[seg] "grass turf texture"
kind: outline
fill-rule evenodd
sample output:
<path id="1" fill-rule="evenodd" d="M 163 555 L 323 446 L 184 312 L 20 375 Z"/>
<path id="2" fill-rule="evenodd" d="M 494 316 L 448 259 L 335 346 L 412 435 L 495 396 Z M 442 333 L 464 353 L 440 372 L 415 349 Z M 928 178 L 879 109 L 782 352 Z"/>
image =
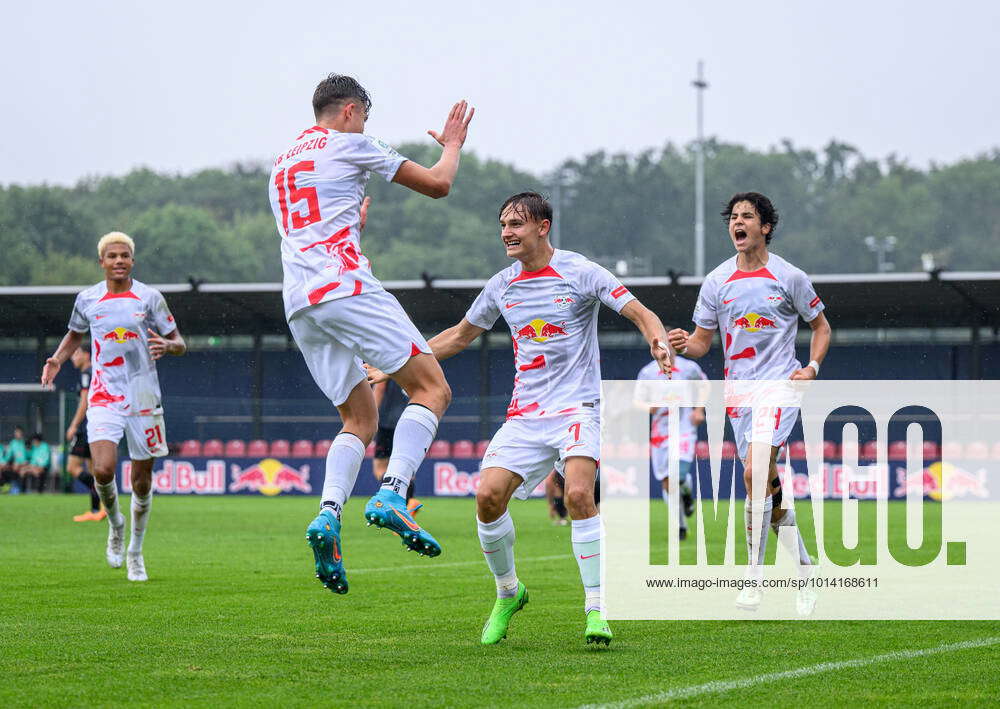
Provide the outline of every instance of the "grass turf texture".
<path id="1" fill-rule="evenodd" d="M 0 706 L 409 706 L 569 706 L 625 700 L 717 680 L 734 680 L 807 666 L 1000 635 L 996 622 L 612 622 L 615 638 L 609 650 L 585 646 L 581 588 L 567 527 L 551 527 L 543 500 L 513 504 L 519 574 L 531 591 L 531 603 L 513 620 L 509 638 L 497 646 L 481 648 L 478 635 L 494 599 L 494 585 L 478 548 L 472 499 L 429 499 L 419 518 L 441 541 L 445 552 L 435 560 L 405 552 L 396 536 L 363 526 L 363 500 L 353 499 L 345 512 L 344 548 L 351 593 L 336 597 L 317 583 L 303 531 L 316 512 L 316 499 L 303 497 L 155 498 L 144 552 L 151 581 L 136 585 L 104 563 L 107 523 L 73 523 L 70 516 L 84 508 L 82 496 L 0 497 Z M 998 701 L 999 645 L 836 671 L 683 700 L 682 705 L 876 706 L 982 704 Z"/>

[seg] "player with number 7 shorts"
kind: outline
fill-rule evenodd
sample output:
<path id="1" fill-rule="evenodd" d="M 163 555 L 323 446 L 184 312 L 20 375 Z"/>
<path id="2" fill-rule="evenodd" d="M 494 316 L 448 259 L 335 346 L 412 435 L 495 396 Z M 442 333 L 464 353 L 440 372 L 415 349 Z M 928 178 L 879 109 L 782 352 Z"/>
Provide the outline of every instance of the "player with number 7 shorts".
<path id="1" fill-rule="evenodd" d="M 437 359 L 446 359 L 465 349 L 502 316 L 509 326 L 513 343 L 515 378 L 506 421 L 492 439 L 484 455 L 476 501 L 479 540 L 486 561 L 496 580 L 497 598 L 481 634 L 481 644 L 493 645 L 505 638 L 512 616 L 528 602 L 527 588 L 516 576 L 513 549 L 516 531 L 507 507 L 512 496 L 525 499 L 553 468 L 565 479 L 565 503 L 572 520 L 572 547 L 584 589 L 585 637 L 587 643 L 610 643 L 613 635 L 603 615 L 601 588 L 601 520 L 594 497 L 597 462 L 600 455 L 600 354 L 597 335 L 597 314 L 602 303 L 633 322 L 649 344 L 652 355 L 669 377 L 673 357 L 660 319 L 637 300 L 610 272 L 576 252 L 552 248 L 548 238 L 553 216 L 550 205 L 540 194 L 528 192 L 509 197 L 499 209 L 500 233 L 507 255 L 517 261 L 491 278 L 461 321 L 428 341 Z M 370 380 L 379 381 L 382 374 L 372 371 Z"/>
<path id="2" fill-rule="evenodd" d="M 284 277 L 283 298 L 288 325 L 315 381 L 337 409 L 344 425 L 329 448 L 319 514 L 305 532 L 314 556 L 316 577 L 335 594 L 348 592 L 341 536 L 341 511 L 353 488 L 366 450 L 379 425 L 376 404 L 361 362 L 368 362 L 387 372 L 411 398 L 396 424 L 390 458 L 380 488 L 364 508 L 367 522 L 397 533 L 407 549 L 432 557 L 441 554 L 440 544 L 414 521 L 402 496 L 436 434 L 439 421 L 450 402 L 451 392 L 438 362 L 430 354 L 430 348 L 397 301 L 375 277 L 360 248 L 360 234 L 365 225 L 368 199 L 363 196 L 370 172 L 435 199 L 447 195 L 455 179 L 461 150 L 474 112 L 463 100 L 452 107 L 441 133 L 428 131 L 444 148 L 437 164 L 428 169 L 400 155 L 385 143 L 363 133 L 372 105 L 368 92 L 352 77 L 331 74 L 317 85 L 312 102 L 315 121 L 275 158 L 270 178 L 269 195 L 280 238 Z"/>
<path id="3" fill-rule="evenodd" d="M 55 353 L 46 361 L 41 379 L 43 385 L 50 386 L 62 365 L 79 346 L 84 333 L 90 330 L 93 368 L 88 395 L 87 428 L 95 486 L 107 513 L 109 528 L 106 556 L 109 566 L 119 569 L 125 556 L 129 581 L 147 581 L 142 546 L 151 506 L 153 460 L 167 454 L 161 395 L 155 363 L 163 354 L 183 355 L 187 348 L 161 293 L 131 277 L 136 245 L 128 235 L 112 231 L 98 241 L 99 262 L 105 273 L 105 280 L 78 293 L 66 333 Z M 116 478 L 118 443 L 125 436 L 131 460 L 131 537 L 126 555 L 124 548 L 125 519 L 119 508 Z"/>

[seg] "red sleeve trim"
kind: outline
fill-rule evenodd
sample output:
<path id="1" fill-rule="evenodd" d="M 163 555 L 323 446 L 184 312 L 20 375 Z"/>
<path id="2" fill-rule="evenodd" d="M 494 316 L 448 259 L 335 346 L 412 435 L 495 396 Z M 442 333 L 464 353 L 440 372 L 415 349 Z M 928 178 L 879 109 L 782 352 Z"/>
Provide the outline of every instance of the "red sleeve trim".
<path id="1" fill-rule="evenodd" d="M 812 308 L 816 307 L 821 301 L 820 297 L 817 296 L 809 303 L 809 307 Z"/>
<path id="2" fill-rule="evenodd" d="M 622 285 L 615 289 L 611 293 L 612 297 L 616 299 L 629 292 L 627 288 Z"/>

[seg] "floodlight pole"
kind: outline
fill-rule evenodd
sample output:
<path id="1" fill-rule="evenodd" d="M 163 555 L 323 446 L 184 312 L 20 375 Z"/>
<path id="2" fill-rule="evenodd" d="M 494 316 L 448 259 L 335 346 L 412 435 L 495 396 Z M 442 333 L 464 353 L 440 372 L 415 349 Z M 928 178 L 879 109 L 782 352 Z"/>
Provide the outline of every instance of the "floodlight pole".
<path id="1" fill-rule="evenodd" d="M 550 243 L 555 248 L 560 248 L 561 238 L 561 210 L 563 171 L 561 164 L 553 174 L 552 183 L 552 198 L 553 220 L 550 231 Z"/>
<path id="2" fill-rule="evenodd" d="M 703 69 L 704 62 L 699 59 L 697 67 L 697 77 L 691 84 L 697 89 L 697 133 L 695 175 L 695 275 L 702 278 L 705 274 L 705 257 L 704 242 L 705 238 L 704 211 L 704 146 L 703 123 L 703 92 L 710 85 L 704 80 Z"/>

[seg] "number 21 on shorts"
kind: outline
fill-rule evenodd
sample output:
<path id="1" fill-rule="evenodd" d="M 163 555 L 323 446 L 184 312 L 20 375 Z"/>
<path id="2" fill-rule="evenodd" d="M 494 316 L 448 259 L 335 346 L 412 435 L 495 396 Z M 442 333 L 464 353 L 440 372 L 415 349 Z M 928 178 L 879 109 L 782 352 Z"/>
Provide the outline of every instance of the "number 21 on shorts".
<path id="1" fill-rule="evenodd" d="M 150 450 L 154 450 L 161 446 L 164 442 L 161 427 L 157 424 L 156 426 L 145 430 L 146 440 L 147 446 Z"/>

